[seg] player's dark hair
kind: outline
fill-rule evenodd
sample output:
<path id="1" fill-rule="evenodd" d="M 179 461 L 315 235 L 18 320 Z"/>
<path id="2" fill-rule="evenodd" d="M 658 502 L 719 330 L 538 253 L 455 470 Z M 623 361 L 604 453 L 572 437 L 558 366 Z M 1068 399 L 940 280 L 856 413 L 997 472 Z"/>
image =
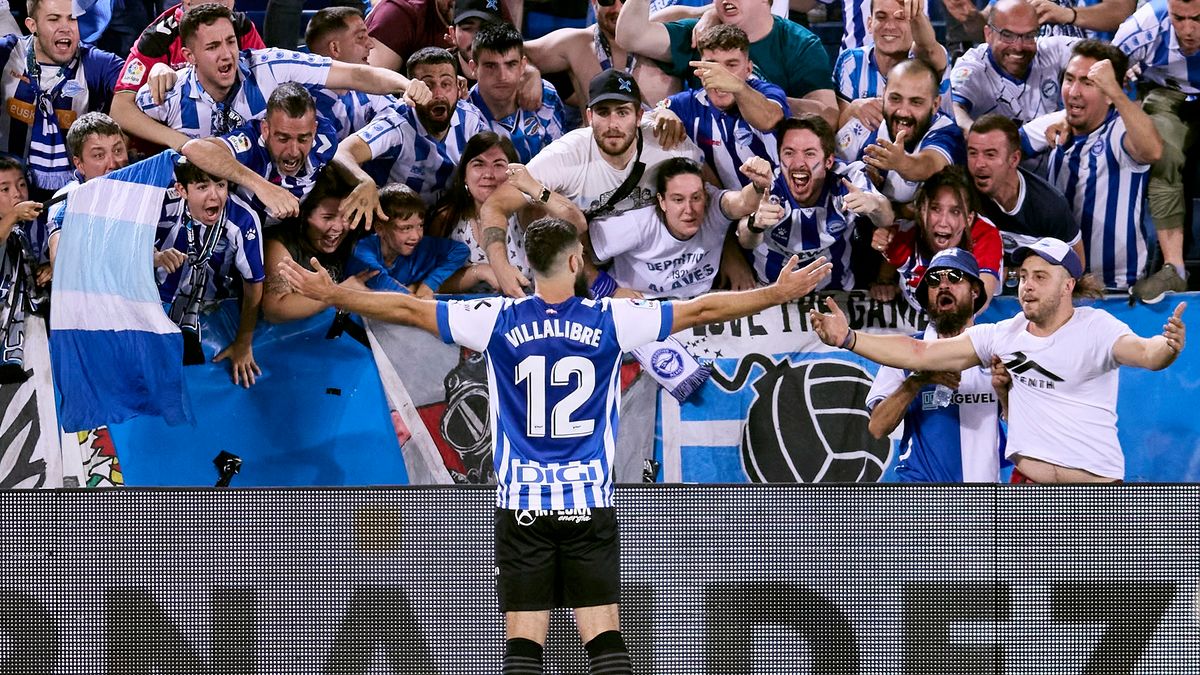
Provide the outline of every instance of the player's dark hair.
<path id="1" fill-rule="evenodd" d="M 266 110 L 266 115 L 270 116 L 272 112 L 278 111 L 293 119 L 302 117 L 312 110 L 315 114 L 315 102 L 309 91 L 303 86 L 295 82 L 283 82 L 278 85 L 268 98 Z"/>
<path id="2" fill-rule="evenodd" d="M 452 67 L 457 67 L 454 55 L 447 50 L 439 47 L 424 47 L 413 53 L 408 59 L 406 63 L 406 72 L 411 76 L 414 67 L 422 65 L 448 65 Z"/>
<path id="3" fill-rule="evenodd" d="M 1125 53 L 1110 43 L 1094 39 L 1084 39 L 1074 45 L 1072 49 L 1072 57 L 1081 56 L 1094 59 L 1096 61 L 1109 60 L 1113 68 L 1117 83 L 1124 83 L 1128 66 L 1128 58 Z"/>
<path id="4" fill-rule="evenodd" d="M 471 161 L 494 147 L 500 146 L 510 163 L 516 163 L 520 160 L 510 139 L 490 131 L 484 131 L 476 134 L 469 139 L 463 149 L 460 160 L 452 175 L 445 193 L 434 208 L 426 232 L 432 236 L 446 237 L 461 219 L 477 217 L 473 198 L 468 191 L 466 181 L 466 169 Z"/>
<path id="5" fill-rule="evenodd" d="M 911 58 L 900 62 L 893 66 L 887 75 L 887 81 L 891 82 L 898 76 L 902 76 L 907 74 L 911 71 L 915 71 L 923 74 L 929 79 L 931 99 L 939 95 L 941 87 L 941 74 L 925 61 L 915 58 Z"/>
<path id="6" fill-rule="evenodd" d="M 550 217 L 543 217 L 531 223 L 525 232 L 525 246 L 528 262 L 535 271 L 544 275 L 553 271 L 562 253 L 570 247 L 580 241 L 575 226 L 566 220 Z"/>
<path id="7" fill-rule="evenodd" d="M 364 18 L 363 12 L 359 7 L 342 6 L 324 7 L 317 12 L 308 23 L 305 33 L 304 41 L 309 50 L 314 53 L 323 53 L 319 51 L 325 48 L 325 42 L 335 34 L 346 29 L 349 21 L 352 17 Z"/>
<path id="8" fill-rule="evenodd" d="M 524 37 L 511 24 L 504 22 L 497 22 L 488 25 L 480 30 L 475 36 L 472 43 L 472 52 L 474 59 L 478 61 L 482 49 L 497 54 L 503 54 L 518 48 L 520 55 L 525 56 Z"/>
<path id="9" fill-rule="evenodd" d="M 70 156 L 74 158 L 81 157 L 84 143 L 90 135 L 107 136 L 120 136 L 122 131 L 118 124 L 108 115 L 98 111 L 94 111 L 85 114 L 76 119 L 67 132 L 65 142 Z"/>
<path id="10" fill-rule="evenodd" d="M 797 130 L 807 130 L 817 136 L 821 144 L 822 150 L 827 157 L 834 155 L 836 148 L 836 142 L 834 130 L 824 118 L 817 113 L 798 113 L 795 117 L 785 118 L 776 126 L 775 131 L 778 146 L 782 146 L 786 133 Z"/>
<path id="11" fill-rule="evenodd" d="M 389 183 L 379 190 L 379 200 L 381 208 L 387 216 L 388 221 L 379 221 L 378 229 L 386 229 L 391 227 L 394 221 L 408 218 L 415 215 L 423 218 L 426 213 L 426 205 L 419 195 L 411 188 L 401 183 Z"/>
<path id="12" fill-rule="evenodd" d="M 740 27 L 728 24 L 717 24 L 703 32 L 697 42 L 696 51 L 714 50 L 729 51 L 736 50 L 749 53 L 750 42 L 744 30 Z"/>
<path id="13" fill-rule="evenodd" d="M 217 177 L 210 174 L 185 158 L 181 157 L 176 161 L 174 173 L 176 181 L 186 187 L 195 183 L 210 182 L 221 180 Z"/>
<path id="14" fill-rule="evenodd" d="M 1017 152 L 1021 150 L 1020 131 L 1015 121 L 1008 117 L 997 113 L 987 113 L 974 121 L 969 130 L 968 135 L 975 133 L 983 134 L 998 131 L 1005 136 L 1010 152 Z"/>
<path id="15" fill-rule="evenodd" d="M 231 10 L 223 5 L 215 3 L 206 3 L 198 5 L 193 5 L 183 16 L 179 24 L 179 33 L 182 46 L 188 46 L 192 38 L 201 26 L 211 25 L 222 18 L 227 20 L 234 26 L 234 18 Z"/>

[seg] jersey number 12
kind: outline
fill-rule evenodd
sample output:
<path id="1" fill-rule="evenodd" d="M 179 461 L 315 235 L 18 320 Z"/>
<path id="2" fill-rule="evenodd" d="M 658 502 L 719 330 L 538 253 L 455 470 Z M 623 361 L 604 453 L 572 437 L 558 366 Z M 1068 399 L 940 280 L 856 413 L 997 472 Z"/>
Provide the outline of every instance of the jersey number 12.
<path id="1" fill-rule="evenodd" d="M 591 361 L 581 356 L 567 356 L 554 362 L 549 374 L 549 384 L 555 386 L 570 386 L 575 379 L 575 388 L 558 402 L 550 413 L 550 438 L 570 438 L 590 435 L 594 429 L 594 419 L 572 420 L 571 416 L 591 397 L 595 387 L 595 370 Z M 516 368 L 516 384 L 526 382 L 527 398 L 527 436 L 532 437 L 546 437 L 546 402 L 547 398 L 546 357 L 542 355 L 530 355 L 521 361 Z"/>

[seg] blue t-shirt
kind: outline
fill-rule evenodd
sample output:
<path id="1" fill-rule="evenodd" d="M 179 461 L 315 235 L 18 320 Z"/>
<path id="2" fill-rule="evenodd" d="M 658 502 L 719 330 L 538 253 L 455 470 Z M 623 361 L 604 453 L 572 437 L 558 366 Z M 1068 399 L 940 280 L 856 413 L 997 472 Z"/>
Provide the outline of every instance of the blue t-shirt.
<path id="1" fill-rule="evenodd" d="M 408 293 L 407 285 L 422 283 L 436 291 L 446 279 L 465 264 L 469 255 L 469 249 L 464 243 L 438 237 L 423 237 L 409 256 L 397 255 L 391 266 L 385 262 L 379 235 L 375 234 L 360 239 L 356 244 L 346 267 L 347 276 L 367 270 L 376 270 L 380 272 L 365 282 L 368 287 L 374 290 Z"/>

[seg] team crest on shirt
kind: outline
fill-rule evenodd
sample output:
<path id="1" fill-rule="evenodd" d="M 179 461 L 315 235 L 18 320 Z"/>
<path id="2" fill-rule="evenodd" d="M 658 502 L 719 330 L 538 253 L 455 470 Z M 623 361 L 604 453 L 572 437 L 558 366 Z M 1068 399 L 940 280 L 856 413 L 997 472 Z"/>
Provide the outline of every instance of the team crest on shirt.
<path id="1" fill-rule="evenodd" d="M 523 132 L 527 135 L 536 135 L 539 125 L 539 121 L 536 116 L 531 116 L 525 120 L 523 124 Z"/>
<path id="2" fill-rule="evenodd" d="M 137 85 L 141 83 L 142 78 L 146 71 L 146 66 L 141 60 L 134 58 L 128 63 L 124 74 L 121 79 L 122 84 Z"/>
<path id="3" fill-rule="evenodd" d="M 1098 139 L 1091 147 L 1089 151 L 1092 156 L 1099 157 L 1104 153 L 1105 149 L 1105 145 L 1103 139 Z"/>
<path id="4" fill-rule="evenodd" d="M 251 142 L 246 134 L 238 134 L 233 136 L 229 140 L 230 144 L 237 153 L 246 152 L 250 150 L 251 146 Z"/>
<path id="5" fill-rule="evenodd" d="M 64 97 L 71 98 L 83 93 L 86 89 L 84 85 L 74 80 L 69 80 L 63 83 L 61 93 Z"/>
<path id="6" fill-rule="evenodd" d="M 1056 99 L 1058 95 L 1059 86 L 1056 80 L 1052 79 L 1045 79 L 1041 85 L 1041 92 L 1043 97 Z"/>

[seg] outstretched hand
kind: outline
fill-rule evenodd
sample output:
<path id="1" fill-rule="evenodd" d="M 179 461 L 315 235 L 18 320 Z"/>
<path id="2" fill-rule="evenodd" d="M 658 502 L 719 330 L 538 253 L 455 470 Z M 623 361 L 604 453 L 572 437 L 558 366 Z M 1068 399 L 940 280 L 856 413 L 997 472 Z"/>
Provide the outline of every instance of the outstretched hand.
<path id="1" fill-rule="evenodd" d="M 774 285 L 778 290 L 782 291 L 785 297 L 780 302 L 785 302 L 807 295 L 817 288 L 818 284 L 831 272 L 832 264 L 823 257 L 819 257 L 803 267 L 797 267 L 799 257 L 794 255 L 790 259 L 782 268 Z"/>
<path id="2" fill-rule="evenodd" d="M 847 340 L 850 330 L 847 318 L 838 305 L 832 298 L 826 298 L 825 302 L 830 311 L 829 315 L 815 309 L 809 310 L 809 322 L 813 329 L 824 344 L 834 347 L 839 347 Z"/>
<path id="3" fill-rule="evenodd" d="M 1163 332 L 1163 336 L 1166 340 L 1168 345 L 1176 355 L 1182 352 L 1185 345 L 1186 331 L 1186 326 L 1182 319 L 1183 314 L 1187 304 L 1186 302 L 1181 302 L 1176 307 L 1172 315 L 1164 325 Z"/>
<path id="4" fill-rule="evenodd" d="M 293 291 L 311 299 L 317 300 L 328 304 L 328 298 L 335 290 L 337 286 L 325 269 L 314 256 L 310 261 L 315 271 L 309 271 L 290 258 L 279 262 L 277 268 L 280 276 L 289 284 Z"/>

